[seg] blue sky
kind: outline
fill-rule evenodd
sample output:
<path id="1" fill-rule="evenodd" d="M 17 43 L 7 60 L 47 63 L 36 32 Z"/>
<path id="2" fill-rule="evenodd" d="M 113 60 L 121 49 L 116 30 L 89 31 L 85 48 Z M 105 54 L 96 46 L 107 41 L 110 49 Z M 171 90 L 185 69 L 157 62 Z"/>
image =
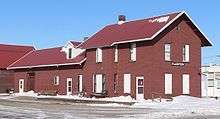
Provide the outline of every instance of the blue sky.
<path id="1" fill-rule="evenodd" d="M 106 25 L 117 22 L 117 16 L 120 14 L 125 14 L 128 20 L 145 18 L 148 17 L 172 12 L 185 10 L 199 26 L 202 30 L 209 38 L 214 45 L 212 48 L 203 48 L 203 64 L 212 63 L 220 63 L 220 58 L 215 58 L 215 55 L 220 55 L 220 12 L 220 0 L 205 1 L 197 0 L 152 0 L 151 2 L 148 0 L 86 0 L 18 0 L 0 0 L 0 43 L 34 45 L 38 48 L 46 48 L 64 45 L 68 40 L 82 40 L 86 36 L 91 36 Z"/>

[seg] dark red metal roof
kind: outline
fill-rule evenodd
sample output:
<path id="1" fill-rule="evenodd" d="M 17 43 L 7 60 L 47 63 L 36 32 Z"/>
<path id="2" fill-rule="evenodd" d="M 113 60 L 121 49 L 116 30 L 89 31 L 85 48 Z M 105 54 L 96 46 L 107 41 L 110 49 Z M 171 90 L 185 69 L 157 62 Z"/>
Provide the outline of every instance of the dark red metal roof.
<path id="1" fill-rule="evenodd" d="M 170 14 L 159 16 L 146 19 L 132 21 L 126 22 L 120 25 L 118 24 L 109 25 L 105 27 L 90 38 L 81 45 L 80 47 L 87 49 L 88 48 L 93 48 L 97 47 L 110 46 L 115 42 L 127 41 L 132 40 L 138 39 L 149 38 L 151 37 L 157 32 L 161 29 L 168 23 L 178 15 L 180 13 L 172 13 L 174 14 Z M 167 21 L 163 22 L 159 22 L 155 21 L 153 23 L 153 19 L 154 20 L 162 17 L 169 17 Z"/>
<path id="2" fill-rule="evenodd" d="M 181 16 L 187 14 L 184 12 L 179 12 L 175 13 L 159 16 L 154 17 L 145 19 L 132 21 L 126 22 L 120 25 L 118 24 L 109 25 L 105 27 L 98 32 L 83 43 L 78 47 L 80 47 L 86 49 L 110 46 L 114 44 L 130 42 L 134 40 L 152 38 L 155 34 L 158 35 L 157 33 L 159 33 Z M 211 46 L 211 44 L 201 31 L 197 28 L 197 33 L 198 31 L 199 35 L 204 37 L 203 38 L 201 37 L 201 39 L 204 44 L 201 45 L 204 46 Z M 168 19 L 163 21 L 163 18 L 168 18 Z M 162 20 L 162 22 L 159 21 Z"/>
<path id="3" fill-rule="evenodd" d="M 8 67 L 9 69 L 16 68 L 22 68 L 39 67 L 47 67 L 51 66 L 68 65 L 73 65 L 82 62 L 84 59 L 85 61 L 85 52 L 82 53 L 76 57 L 72 59 L 68 59 L 66 58 L 66 54 L 63 52 L 61 52 L 62 47 L 58 47 L 54 48 L 38 50 L 33 51 L 12 65 L 13 66 Z"/>
<path id="4" fill-rule="evenodd" d="M 24 46 L 12 45 L 0 44 L 0 69 L 5 69 L 11 64 L 22 57 L 23 56 L 29 52 L 35 49 L 33 48 L 35 47 L 29 46 Z"/>

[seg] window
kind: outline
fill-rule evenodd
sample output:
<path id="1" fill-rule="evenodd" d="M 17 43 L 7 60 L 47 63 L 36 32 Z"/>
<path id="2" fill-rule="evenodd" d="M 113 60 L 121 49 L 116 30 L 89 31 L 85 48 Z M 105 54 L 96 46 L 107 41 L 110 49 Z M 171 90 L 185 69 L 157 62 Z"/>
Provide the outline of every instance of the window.
<path id="1" fill-rule="evenodd" d="M 165 74 L 165 94 L 172 94 L 172 74 Z"/>
<path id="2" fill-rule="evenodd" d="M 130 60 L 132 61 L 136 61 L 136 45 L 137 44 L 133 43 L 131 44 L 130 45 Z"/>
<path id="3" fill-rule="evenodd" d="M 126 94 L 130 94 L 131 92 L 131 74 L 124 74 L 124 93 Z"/>
<path id="4" fill-rule="evenodd" d="M 117 91 L 116 89 L 118 76 L 115 72 L 114 77 L 113 82 L 114 80 L 113 88 L 115 94 Z"/>
<path id="5" fill-rule="evenodd" d="M 165 44 L 165 61 L 171 61 L 171 44 Z"/>
<path id="6" fill-rule="evenodd" d="M 98 63 L 102 62 L 102 49 L 101 48 L 97 48 L 96 51 L 96 62 Z"/>
<path id="7" fill-rule="evenodd" d="M 189 62 L 189 45 L 184 45 L 183 50 L 183 62 Z"/>
<path id="8" fill-rule="evenodd" d="M 220 79 L 216 79 L 217 85 L 217 89 L 220 89 Z"/>
<path id="9" fill-rule="evenodd" d="M 72 48 L 69 48 L 68 51 L 68 59 L 71 59 L 72 57 Z"/>
<path id="10" fill-rule="evenodd" d="M 106 89 L 106 82 L 105 75 L 101 74 L 97 74 L 93 76 L 93 91 L 96 93 L 103 93 Z"/>
<path id="11" fill-rule="evenodd" d="M 54 85 L 59 85 L 59 76 L 55 76 L 53 81 Z"/>
<path id="12" fill-rule="evenodd" d="M 83 88 L 82 83 L 83 85 L 82 79 L 82 75 L 78 75 L 78 92 L 82 92 L 83 90 Z"/>
<path id="13" fill-rule="evenodd" d="M 214 87 L 214 79 L 208 79 L 208 87 Z"/>
<path id="14" fill-rule="evenodd" d="M 118 46 L 117 44 L 114 48 L 114 62 L 118 62 Z"/>
<path id="15" fill-rule="evenodd" d="M 207 77 L 208 83 L 208 87 L 214 87 L 214 73 L 213 72 L 209 72 Z"/>
<path id="16" fill-rule="evenodd" d="M 182 85 L 183 90 L 182 88 L 182 94 L 190 94 L 190 78 L 189 74 L 183 74 L 182 77 L 182 83 L 183 87 Z"/>

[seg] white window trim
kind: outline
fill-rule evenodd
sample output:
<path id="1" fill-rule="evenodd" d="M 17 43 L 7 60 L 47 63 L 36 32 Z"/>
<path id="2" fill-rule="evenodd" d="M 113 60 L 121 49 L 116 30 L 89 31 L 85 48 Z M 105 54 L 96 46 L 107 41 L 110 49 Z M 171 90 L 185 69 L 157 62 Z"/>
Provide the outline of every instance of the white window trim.
<path id="1" fill-rule="evenodd" d="M 136 61 L 136 43 L 131 43 L 130 46 L 130 60 L 132 61 Z"/>
<path id="2" fill-rule="evenodd" d="M 164 79 L 165 85 L 164 89 L 165 87 L 165 94 L 172 94 L 172 90 L 173 86 L 172 88 L 172 82 L 173 78 L 172 74 L 168 73 L 166 73 L 165 76 L 165 81 Z"/>
<path id="3" fill-rule="evenodd" d="M 103 74 L 94 74 L 93 77 L 93 91 L 95 93 L 104 93 L 102 92 L 106 90 L 106 82 L 105 75 Z M 99 92 L 97 90 L 97 85 L 98 87 L 97 82 L 97 76 L 101 76 L 101 82 L 99 83 L 102 83 L 98 85 L 102 87 L 100 89 L 102 90 Z M 95 84 L 96 82 L 96 85 L 94 85 Z M 104 82 L 104 86 L 103 84 Z"/>
<path id="4" fill-rule="evenodd" d="M 102 49 L 101 48 L 97 48 L 96 51 L 96 63 L 101 63 L 102 61 Z"/>
<path id="5" fill-rule="evenodd" d="M 53 80 L 54 85 L 59 85 L 59 78 L 60 80 L 59 76 L 55 76 Z"/>
<path id="6" fill-rule="evenodd" d="M 166 43 L 164 46 L 164 53 L 165 61 L 171 61 L 171 44 L 170 43 Z M 169 47 L 169 50 L 166 49 Z M 167 56 L 168 56 L 168 57 L 167 58 Z"/>
<path id="7" fill-rule="evenodd" d="M 131 92 L 131 74 L 124 74 L 124 93 L 126 94 L 130 94 Z"/>
<path id="8" fill-rule="evenodd" d="M 114 50 L 114 62 L 118 62 L 118 45 L 115 45 Z"/>
<path id="9" fill-rule="evenodd" d="M 190 45 L 184 45 L 183 48 L 183 62 L 189 62 L 190 52 Z"/>
<path id="10" fill-rule="evenodd" d="M 74 49 L 70 48 L 68 48 L 67 59 L 72 59 L 73 51 L 73 50 Z M 70 54 L 70 49 L 71 49 L 71 57 L 69 54 Z"/>

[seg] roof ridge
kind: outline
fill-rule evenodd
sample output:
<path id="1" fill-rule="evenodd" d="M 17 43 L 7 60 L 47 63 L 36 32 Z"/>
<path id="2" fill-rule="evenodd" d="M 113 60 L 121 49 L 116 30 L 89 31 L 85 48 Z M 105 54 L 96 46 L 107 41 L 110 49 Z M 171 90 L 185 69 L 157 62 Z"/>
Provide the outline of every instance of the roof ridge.
<path id="1" fill-rule="evenodd" d="M 173 14 L 179 14 L 183 12 L 186 12 L 182 10 L 182 11 L 177 12 L 165 13 L 160 15 L 150 16 L 145 18 L 131 19 L 133 20 L 124 21 L 126 22 L 122 24 L 124 24 L 132 22 L 140 21 L 145 20 L 147 20 L 158 17 L 167 16 Z M 105 27 L 113 25 L 119 25 L 116 23 L 112 24 L 107 24 Z"/>
<path id="2" fill-rule="evenodd" d="M 0 43 L 0 45 L 8 46 L 12 46 L 23 47 L 30 47 L 34 48 L 35 47 L 31 45 L 27 45 L 15 44 L 6 44 Z"/>
<path id="3" fill-rule="evenodd" d="M 34 50 L 37 51 L 48 50 L 53 49 L 62 48 L 64 46 L 57 46 L 57 47 L 45 48 Z"/>

